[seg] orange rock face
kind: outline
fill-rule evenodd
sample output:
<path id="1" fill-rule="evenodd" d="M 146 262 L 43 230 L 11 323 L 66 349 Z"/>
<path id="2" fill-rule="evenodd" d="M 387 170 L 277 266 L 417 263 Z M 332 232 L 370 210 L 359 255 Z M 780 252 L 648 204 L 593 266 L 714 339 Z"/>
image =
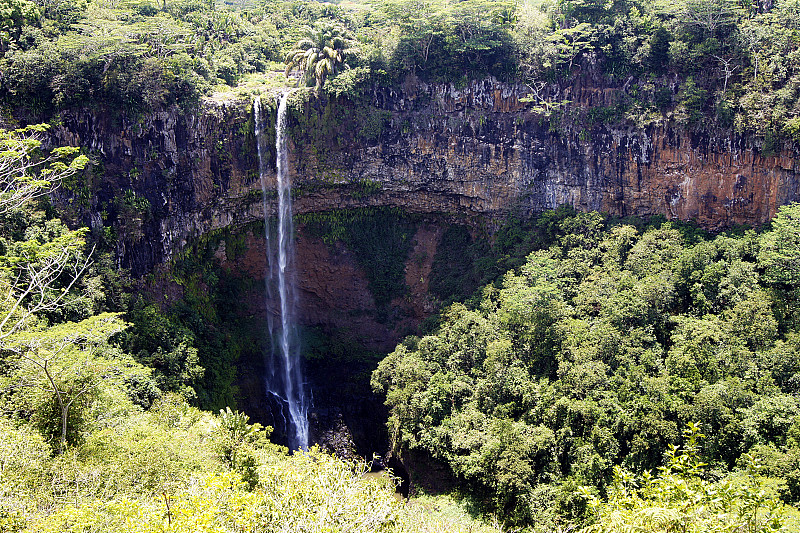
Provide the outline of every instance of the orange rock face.
<path id="1" fill-rule="evenodd" d="M 407 295 L 392 301 L 388 308 L 392 313 L 388 320 L 377 321 L 378 310 L 368 287 L 367 277 L 351 252 L 340 243 L 332 246 L 324 243 L 320 238 L 309 235 L 302 226 L 297 230 L 296 250 L 297 280 L 299 292 L 298 315 L 305 326 L 321 326 L 370 349 L 381 351 L 389 350 L 421 321 L 436 310 L 436 303 L 428 292 L 428 280 L 441 231 L 439 226 L 421 223 L 412 239 L 412 248 L 404 266 Z M 247 315 L 279 314 L 278 302 L 265 302 L 263 279 L 267 270 L 265 241 L 262 235 L 247 230 L 244 237 L 243 254 L 228 257 L 224 239 L 217 245 L 215 256 L 226 275 L 263 281 L 253 285 L 253 289 L 239 301 L 240 312 Z M 150 295 L 167 305 L 179 297 L 179 286 L 165 282 L 163 276 L 154 278 L 162 283 L 151 282 Z"/>

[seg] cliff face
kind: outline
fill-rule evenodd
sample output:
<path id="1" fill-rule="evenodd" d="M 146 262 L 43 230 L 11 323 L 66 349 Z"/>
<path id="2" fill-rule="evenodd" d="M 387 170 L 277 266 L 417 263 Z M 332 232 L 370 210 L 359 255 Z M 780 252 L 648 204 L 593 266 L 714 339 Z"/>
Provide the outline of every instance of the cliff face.
<path id="1" fill-rule="evenodd" d="M 408 206 L 411 210 L 453 212 L 497 216 L 513 208 L 532 213 L 567 203 L 581 210 L 598 210 L 621 216 L 662 214 L 668 217 L 695 221 L 712 230 L 736 223 L 756 225 L 770 220 L 778 206 L 798 198 L 797 154 L 788 148 L 773 156 L 764 156 L 751 139 L 723 130 L 694 133 L 663 118 L 644 128 L 616 125 L 586 125 L 568 118 L 582 109 L 610 104 L 609 90 L 577 84 L 560 89 L 559 99 L 570 101 L 559 120 L 546 119 L 520 100 L 528 95 L 526 88 L 485 80 L 462 89 L 416 85 L 401 93 L 386 92 L 373 95 L 377 108 L 391 110 L 391 118 L 377 144 L 364 147 L 353 145 L 327 156 L 323 166 L 307 146 L 296 146 L 298 176 L 320 176 L 325 165 L 343 169 L 345 180 L 369 179 L 383 185 L 376 202 Z"/>
<path id="2" fill-rule="evenodd" d="M 88 177 L 90 193 L 81 210 L 82 222 L 92 227 L 113 225 L 118 238 L 118 262 L 138 276 L 150 271 L 154 266 L 168 259 L 185 245 L 188 239 L 233 224 L 242 210 L 254 210 L 243 218 L 250 220 L 256 217 L 257 202 L 247 193 L 258 188 L 257 162 L 252 131 L 251 104 L 245 101 L 231 101 L 220 103 L 208 101 L 193 112 L 186 113 L 176 108 L 132 120 L 113 118 L 111 114 L 88 111 L 64 113 L 54 133 L 54 143 L 82 146 L 89 150 L 94 164 L 94 174 Z"/>
<path id="3" fill-rule="evenodd" d="M 711 229 L 737 223 L 756 225 L 768 221 L 780 205 L 800 198 L 796 152 L 788 146 L 774 156 L 763 156 L 754 140 L 721 130 L 693 133 L 663 118 L 642 129 L 575 120 L 582 110 L 612 105 L 616 91 L 579 78 L 573 85 L 551 89 L 552 99 L 571 102 L 554 119 L 533 111 L 527 87 L 505 85 L 493 80 L 475 81 L 462 89 L 409 82 L 399 89 L 373 89 L 356 105 L 348 101 L 322 101 L 298 90 L 289 99 L 290 168 L 295 214 L 331 211 L 343 208 L 392 206 L 429 218 L 418 231 L 404 269 L 409 296 L 391 304 L 402 315 L 388 324 L 375 321 L 376 306 L 367 288 L 367 279 L 345 246 L 331 248 L 299 227 L 300 282 L 304 305 L 301 314 L 307 323 L 351 327 L 368 335 L 371 345 L 385 350 L 433 309 L 426 285 L 443 221 L 466 223 L 498 219 L 510 211 L 537 212 L 567 203 L 581 210 L 601 210 L 618 216 L 659 214 L 684 220 L 693 219 Z M 117 261 L 138 277 L 170 259 L 194 238 L 225 228 L 235 228 L 264 218 L 252 100 L 242 97 L 223 100 L 207 99 L 192 113 L 174 109 L 127 121 L 88 111 L 65 114 L 55 132 L 55 143 L 87 146 L 98 164 L 88 179 L 88 193 L 76 214 L 93 227 L 112 225 L 118 240 Z M 263 125 L 268 210 L 275 213 L 275 100 L 265 96 Z M 263 277 L 263 265 L 253 269 L 244 264 L 235 268 L 254 278 Z"/>
<path id="4" fill-rule="evenodd" d="M 663 214 L 669 218 L 692 219 L 711 229 L 736 223 L 759 224 L 769 220 L 779 206 L 800 197 L 796 152 L 788 147 L 775 155 L 763 156 L 754 140 L 723 130 L 693 133 L 664 119 L 640 130 L 629 126 L 595 125 L 590 127 L 568 120 L 571 110 L 608 104 L 609 90 L 580 84 L 560 89 L 559 98 L 570 101 L 559 120 L 547 119 L 520 100 L 529 95 L 526 88 L 484 79 L 462 89 L 413 83 L 400 90 L 378 89 L 369 96 L 372 105 L 359 109 L 346 102 L 320 102 L 298 93 L 291 100 L 291 158 L 296 214 L 347 207 L 396 206 L 412 212 L 497 218 L 514 209 L 532 213 L 567 203 L 581 210 L 601 210 L 618 216 Z M 102 165 L 102 180 L 95 180 L 91 204 L 85 207 L 86 222 L 96 225 L 116 220 L 120 264 L 141 275 L 173 255 L 190 239 L 213 230 L 257 220 L 263 216 L 251 104 L 250 100 L 206 101 L 194 112 L 164 111 L 131 123 L 88 112 L 66 114 L 55 134 L 56 142 L 88 146 Z M 274 144 L 274 104 L 267 103 L 266 128 L 269 148 Z M 128 205 L 120 199 L 127 189 L 146 201 Z M 274 188 L 274 168 L 266 181 Z M 265 155 L 273 168 L 274 152 Z"/>

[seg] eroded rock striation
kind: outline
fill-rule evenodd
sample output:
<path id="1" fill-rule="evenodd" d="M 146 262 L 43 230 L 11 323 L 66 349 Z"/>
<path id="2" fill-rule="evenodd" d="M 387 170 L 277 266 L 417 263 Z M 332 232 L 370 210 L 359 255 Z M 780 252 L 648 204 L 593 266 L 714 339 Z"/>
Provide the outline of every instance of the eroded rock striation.
<path id="1" fill-rule="evenodd" d="M 570 102 L 557 120 L 535 111 L 527 88 L 486 79 L 456 90 L 452 85 L 405 84 L 399 89 L 376 88 L 357 104 L 344 100 L 318 100 L 298 92 L 292 100 L 290 165 L 295 187 L 295 214 L 349 207 L 396 206 L 412 212 L 496 219 L 513 210 L 532 213 L 567 203 L 581 210 L 600 210 L 618 216 L 663 214 L 669 218 L 693 219 L 712 230 L 736 223 L 756 225 L 768 221 L 779 206 L 800 197 L 796 149 L 786 146 L 774 155 L 764 155 L 756 140 L 725 130 L 691 131 L 664 118 L 639 129 L 628 124 L 584 124 L 568 120 L 570 110 L 607 104 L 610 90 L 578 82 L 560 89 L 559 99 Z M 225 100 L 208 99 L 189 113 L 176 108 L 131 121 L 87 111 L 65 114 L 55 134 L 57 142 L 81 145 L 91 149 L 103 168 L 84 216 L 94 226 L 115 221 L 119 242 L 119 263 L 140 275 L 179 251 L 188 240 L 214 230 L 258 220 L 262 215 L 250 99 L 243 97 Z M 145 201 L 124 203 L 126 194 Z"/>

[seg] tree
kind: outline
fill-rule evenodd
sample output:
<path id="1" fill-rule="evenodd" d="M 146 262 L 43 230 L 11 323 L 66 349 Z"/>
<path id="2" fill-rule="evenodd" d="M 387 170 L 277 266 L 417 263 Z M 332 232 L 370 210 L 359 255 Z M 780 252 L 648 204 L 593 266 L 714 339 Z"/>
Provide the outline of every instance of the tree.
<path id="1" fill-rule="evenodd" d="M 309 83 L 312 79 L 316 81 L 315 89 L 318 93 L 328 76 L 334 76 L 343 68 L 348 68 L 344 58 L 351 51 L 354 42 L 349 36 L 344 28 L 339 25 L 328 22 L 323 22 L 312 28 L 306 28 L 306 37 L 297 42 L 294 49 L 287 54 L 285 61 L 287 74 L 296 68 L 300 70 L 303 82 Z"/>
<path id="2" fill-rule="evenodd" d="M 17 41 L 25 25 L 30 24 L 39 18 L 41 13 L 36 3 L 26 0 L 0 0 L 0 54 L 5 53 L 11 44 Z"/>
<path id="3" fill-rule="evenodd" d="M 11 131 L 0 129 L 0 215 L 5 215 L 33 200 L 46 194 L 51 190 L 58 187 L 61 180 L 81 169 L 88 163 L 88 157 L 81 155 L 69 160 L 79 149 L 72 147 L 59 147 L 43 155 L 40 149 L 44 134 L 49 126 L 44 124 L 39 124 Z"/>
<path id="4" fill-rule="evenodd" d="M 541 3 L 534 2 L 527 0 L 520 4 L 517 11 L 518 18 L 515 28 L 515 39 L 520 57 L 519 62 L 520 71 L 527 79 L 536 103 L 546 103 L 546 99 L 543 93 L 548 84 L 540 79 L 556 61 L 558 56 L 557 44 L 548 38 L 551 32 L 551 20 Z"/>
<path id="5" fill-rule="evenodd" d="M 585 487 L 580 490 L 587 499 L 591 510 L 595 516 L 595 523 L 580 531 L 584 533 L 605 533 L 629 531 L 672 532 L 743 531 L 763 533 L 783 530 L 783 504 L 777 498 L 769 496 L 759 472 L 761 468 L 752 455 L 743 456 L 746 462 L 746 472 L 737 476 L 732 475 L 715 482 L 706 480 L 704 475 L 706 464 L 700 461 L 698 440 L 704 437 L 698 425 L 689 422 L 684 434 L 688 442 L 681 449 L 671 444 L 666 453 L 667 463 L 655 477 L 648 472 L 638 477 L 620 467 L 615 467 L 613 483 L 609 490 L 606 501 L 600 500 Z"/>
<path id="6" fill-rule="evenodd" d="M 511 74 L 516 68 L 516 63 L 513 59 L 514 47 L 510 31 L 512 27 L 513 9 L 510 3 L 482 0 L 465 0 L 460 2 L 455 2 L 450 6 L 445 20 L 447 31 L 445 39 L 447 50 L 452 59 L 463 75 L 470 76 L 489 74 L 500 77 Z"/>
<path id="7" fill-rule="evenodd" d="M 25 328 L 37 313 L 51 312 L 66 305 L 71 289 L 90 264 L 89 257 L 83 254 L 85 230 L 70 231 L 64 230 L 58 236 L 42 232 L 35 237 L 20 241 L 5 242 L 5 253 L 0 256 L 0 348 L 7 337 Z M 61 180 L 83 168 L 89 160 L 82 155 L 73 158 L 78 148 L 62 147 L 43 155 L 40 149 L 42 136 L 48 126 L 36 125 L 13 131 L 0 130 L 0 215 L 8 215 L 59 186 Z"/>
<path id="8" fill-rule="evenodd" d="M 94 390 L 102 376 L 117 364 L 114 360 L 103 355 L 108 338 L 126 327 L 116 314 L 105 313 L 91 317 L 78 323 L 69 322 L 45 329 L 32 328 L 7 338 L 1 347 L 16 356 L 17 372 L 11 374 L 24 386 L 43 391 L 55 399 L 58 411 L 57 434 L 59 451 L 63 452 L 67 444 L 71 409 Z M 38 409 L 45 425 L 51 425 L 47 411 L 47 398 L 34 407 Z"/>
<path id="9" fill-rule="evenodd" d="M 737 3 L 731 0 L 687 0 L 679 11 L 679 20 L 685 27 L 700 29 L 703 37 L 714 37 L 720 29 L 735 22 L 737 17 L 741 14 L 742 10 Z"/>
<path id="10" fill-rule="evenodd" d="M 739 67 L 739 65 L 733 64 L 735 58 L 716 56 L 715 54 L 715 58 L 719 63 L 720 67 L 724 76 L 724 80 L 722 94 L 722 99 L 724 99 L 727 92 L 728 83 L 729 79 L 733 76 L 735 72 Z"/>
<path id="11" fill-rule="evenodd" d="M 66 442 L 67 423 L 70 407 L 90 389 L 89 381 L 73 381 L 68 387 L 60 377 L 71 365 L 61 356 L 82 350 L 81 343 L 95 342 L 98 334 L 107 338 L 120 327 L 108 316 L 94 317 L 93 322 L 43 329 L 43 318 L 67 306 L 74 286 L 90 264 L 89 255 L 83 254 L 85 230 L 70 231 L 55 219 L 39 226 L 29 225 L 22 240 L 15 238 L 7 223 L 0 226 L 0 237 L 3 253 L 0 257 L 0 349 L 7 362 L 21 371 L 32 366 L 36 372 L 22 372 L 29 377 L 40 375 L 45 383 L 44 388 L 52 392 L 59 406 L 61 425 L 59 442 L 62 451 Z M 40 151 L 42 138 L 48 126 L 38 125 L 12 131 L 0 130 L 0 215 L 6 219 L 13 214 L 31 215 L 33 201 L 56 188 L 62 179 L 82 169 L 87 162 L 86 156 L 76 156 L 77 148 L 57 148 L 47 153 Z M 16 374 L 22 385 L 39 381 Z M 69 372 L 73 378 L 82 376 L 82 372 Z"/>
<path id="12" fill-rule="evenodd" d="M 417 67 L 425 68 L 435 40 L 442 38 L 441 20 L 445 13 L 445 4 L 440 0 L 420 0 L 408 1 L 390 0 L 383 3 L 382 7 L 389 19 L 397 21 L 403 34 L 394 55 L 401 60 L 404 69 L 414 72 Z"/>
<path id="13" fill-rule="evenodd" d="M 772 222 L 772 229 L 763 235 L 761 241 L 761 247 L 758 257 L 759 265 L 764 271 L 764 279 L 769 282 L 789 286 L 797 286 L 800 281 L 800 203 L 793 203 L 780 208 Z"/>

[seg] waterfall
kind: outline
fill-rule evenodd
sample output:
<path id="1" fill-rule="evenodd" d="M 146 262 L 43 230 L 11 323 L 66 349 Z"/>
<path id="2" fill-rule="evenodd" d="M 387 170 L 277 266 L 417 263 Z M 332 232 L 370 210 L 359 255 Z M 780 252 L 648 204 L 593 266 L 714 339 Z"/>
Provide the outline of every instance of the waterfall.
<path id="1" fill-rule="evenodd" d="M 276 125 L 276 157 L 278 205 L 276 230 L 270 222 L 267 182 L 267 167 L 263 157 L 267 153 L 262 127 L 261 98 L 255 98 L 254 107 L 255 133 L 257 144 L 265 223 L 266 250 L 268 270 L 265 276 L 267 313 L 267 324 L 270 340 L 266 385 L 267 393 L 273 396 L 281 406 L 281 414 L 284 418 L 290 450 L 308 449 L 309 432 L 308 415 L 309 400 L 303 380 L 296 318 L 297 300 L 291 197 L 291 182 L 287 167 L 288 159 L 288 148 L 286 140 L 286 106 L 289 92 L 283 92 L 279 97 Z M 277 297 L 279 316 L 268 312 Z"/>

